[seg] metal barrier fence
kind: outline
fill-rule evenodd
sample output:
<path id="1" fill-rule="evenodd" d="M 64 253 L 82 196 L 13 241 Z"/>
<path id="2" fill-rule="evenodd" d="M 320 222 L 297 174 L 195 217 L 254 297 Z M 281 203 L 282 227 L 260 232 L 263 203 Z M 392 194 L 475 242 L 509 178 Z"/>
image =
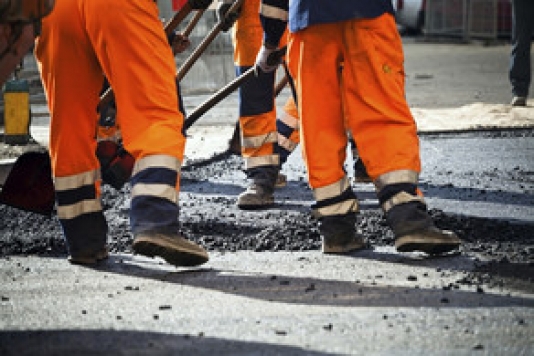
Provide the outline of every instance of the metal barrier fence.
<path id="1" fill-rule="evenodd" d="M 425 14 L 425 35 L 442 35 L 464 37 L 468 34 L 466 32 L 467 26 L 467 10 L 467 0 L 427 0 Z"/>
<path id="2" fill-rule="evenodd" d="M 468 33 L 468 38 L 497 38 L 497 0 L 469 0 Z"/>
<path id="3" fill-rule="evenodd" d="M 478 38 L 483 39 L 495 39 L 499 37 L 509 37 L 511 29 L 511 0 L 427 0 L 425 14 L 425 34 L 429 35 L 458 37 L 466 40 Z"/>

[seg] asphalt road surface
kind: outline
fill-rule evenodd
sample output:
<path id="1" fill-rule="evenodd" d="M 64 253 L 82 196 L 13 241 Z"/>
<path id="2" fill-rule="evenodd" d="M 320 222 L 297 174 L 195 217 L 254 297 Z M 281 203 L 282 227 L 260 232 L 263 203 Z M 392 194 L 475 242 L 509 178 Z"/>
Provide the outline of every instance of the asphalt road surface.
<path id="1" fill-rule="evenodd" d="M 324 256 L 319 252 L 320 238 L 308 211 L 312 200 L 299 151 L 292 155 L 283 170 L 288 176 L 289 185 L 276 191 L 276 206 L 265 212 L 243 212 L 235 208 L 236 197 L 246 186 L 240 157 L 227 155 L 208 162 L 195 158 L 225 147 L 235 121 L 235 101 L 228 100 L 203 122 L 212 133 L 191 138 L 190 156 L 183 170 L 180 200 L 182 232 L 209 249 L 210 261 L 199 268 L 174 268 L 157 259 L 148 259 L 130 254 L 131 236 L 128 225 L 129 190 L 104 187 L 103 202 L 110 229 L 111 259 L 94 268 L 69 265 L 56 217 L 48 218 L 0 206 L 0 355 L 124 354 L 131 355 L 219 354 L 250 355 L 404 354 L 408 355 L 449 354 L 530 355 L 534 347 L 534 136 L 532 127 L 509 129 L 474 130 L 445 134 L 421 133 L 422 176 L 421 185 L 438 226 L 456 231 L 464 241 L 460 252 L 436 259 L 418 254 L 400 254 L 392 247 L 393 237 L 384 222 L 372 184 L 353 184 L 362 205 L 358 226 L 367 238 L 368 249 L 345 256 Z M 419 108 L 455 108 L 478 101 L 488 104 L 509 102 L 506 72 L 508 48 L 417 43 L 407 43 L 407 95 L 412 106 Z M 190 98 L 189 104 L 202 100 Z"/>

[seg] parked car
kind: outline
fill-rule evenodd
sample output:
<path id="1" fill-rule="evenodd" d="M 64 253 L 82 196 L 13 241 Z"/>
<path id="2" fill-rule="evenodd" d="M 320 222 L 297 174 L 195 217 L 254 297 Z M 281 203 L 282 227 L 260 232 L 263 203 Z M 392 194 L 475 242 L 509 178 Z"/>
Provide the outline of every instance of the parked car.
<path id="1" fill-rule="evenodd" d="M 426 4 L 426 0 L 392 0 L 393 6 L 396 12 L 396 16 L 395 14 L 397 24 L 404 30 L 415 33 L 421 32 L 424 26 Z"/>

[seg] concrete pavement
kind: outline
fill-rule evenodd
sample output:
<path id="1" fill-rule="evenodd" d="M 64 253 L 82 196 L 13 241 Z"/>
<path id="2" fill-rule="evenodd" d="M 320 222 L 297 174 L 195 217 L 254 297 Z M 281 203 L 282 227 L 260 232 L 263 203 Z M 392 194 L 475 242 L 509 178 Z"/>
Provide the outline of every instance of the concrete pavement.
<path id="1" fill-rule="evenodd" d="M 0 348 L 2 355 L 95 354 L 146 355 L 250 355 L 380 354 L 387 355 L 469 355 L 476 353 L 495 355 L 528 355 L 532 351 L 534 336 L 534 297 L 522 290 L 491 289 L 462 285 L 460 281 L 476 266 L 474 260 L 458 256 L 436 259 L 401 256 L 388 247 L 379 250 L 358 252 L 350 256 L 325 256 L 317 252 L 293 253 L 213 253 L 208 264 L 196 269 L 174 269 L 155 260 L 129 255 L 114 255 L 111 260 L 95 269 L 69 265 L 65 260 L 33 257 L 9 257 L 1 259 Z"/>

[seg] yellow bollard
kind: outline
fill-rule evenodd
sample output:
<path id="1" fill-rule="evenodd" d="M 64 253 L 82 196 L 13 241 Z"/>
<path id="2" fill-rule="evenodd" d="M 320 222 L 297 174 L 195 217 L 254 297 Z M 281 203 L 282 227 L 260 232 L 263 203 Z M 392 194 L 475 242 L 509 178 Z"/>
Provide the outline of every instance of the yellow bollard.
<path id="1" fill-rule="evenodd" d="M 8 144 L 28 144 L 30 137 L 29 131 L 30 121 L 29 85 L 27 80 L 14 79 L 6 82 L 4 89 L 4 142 Z"/>

